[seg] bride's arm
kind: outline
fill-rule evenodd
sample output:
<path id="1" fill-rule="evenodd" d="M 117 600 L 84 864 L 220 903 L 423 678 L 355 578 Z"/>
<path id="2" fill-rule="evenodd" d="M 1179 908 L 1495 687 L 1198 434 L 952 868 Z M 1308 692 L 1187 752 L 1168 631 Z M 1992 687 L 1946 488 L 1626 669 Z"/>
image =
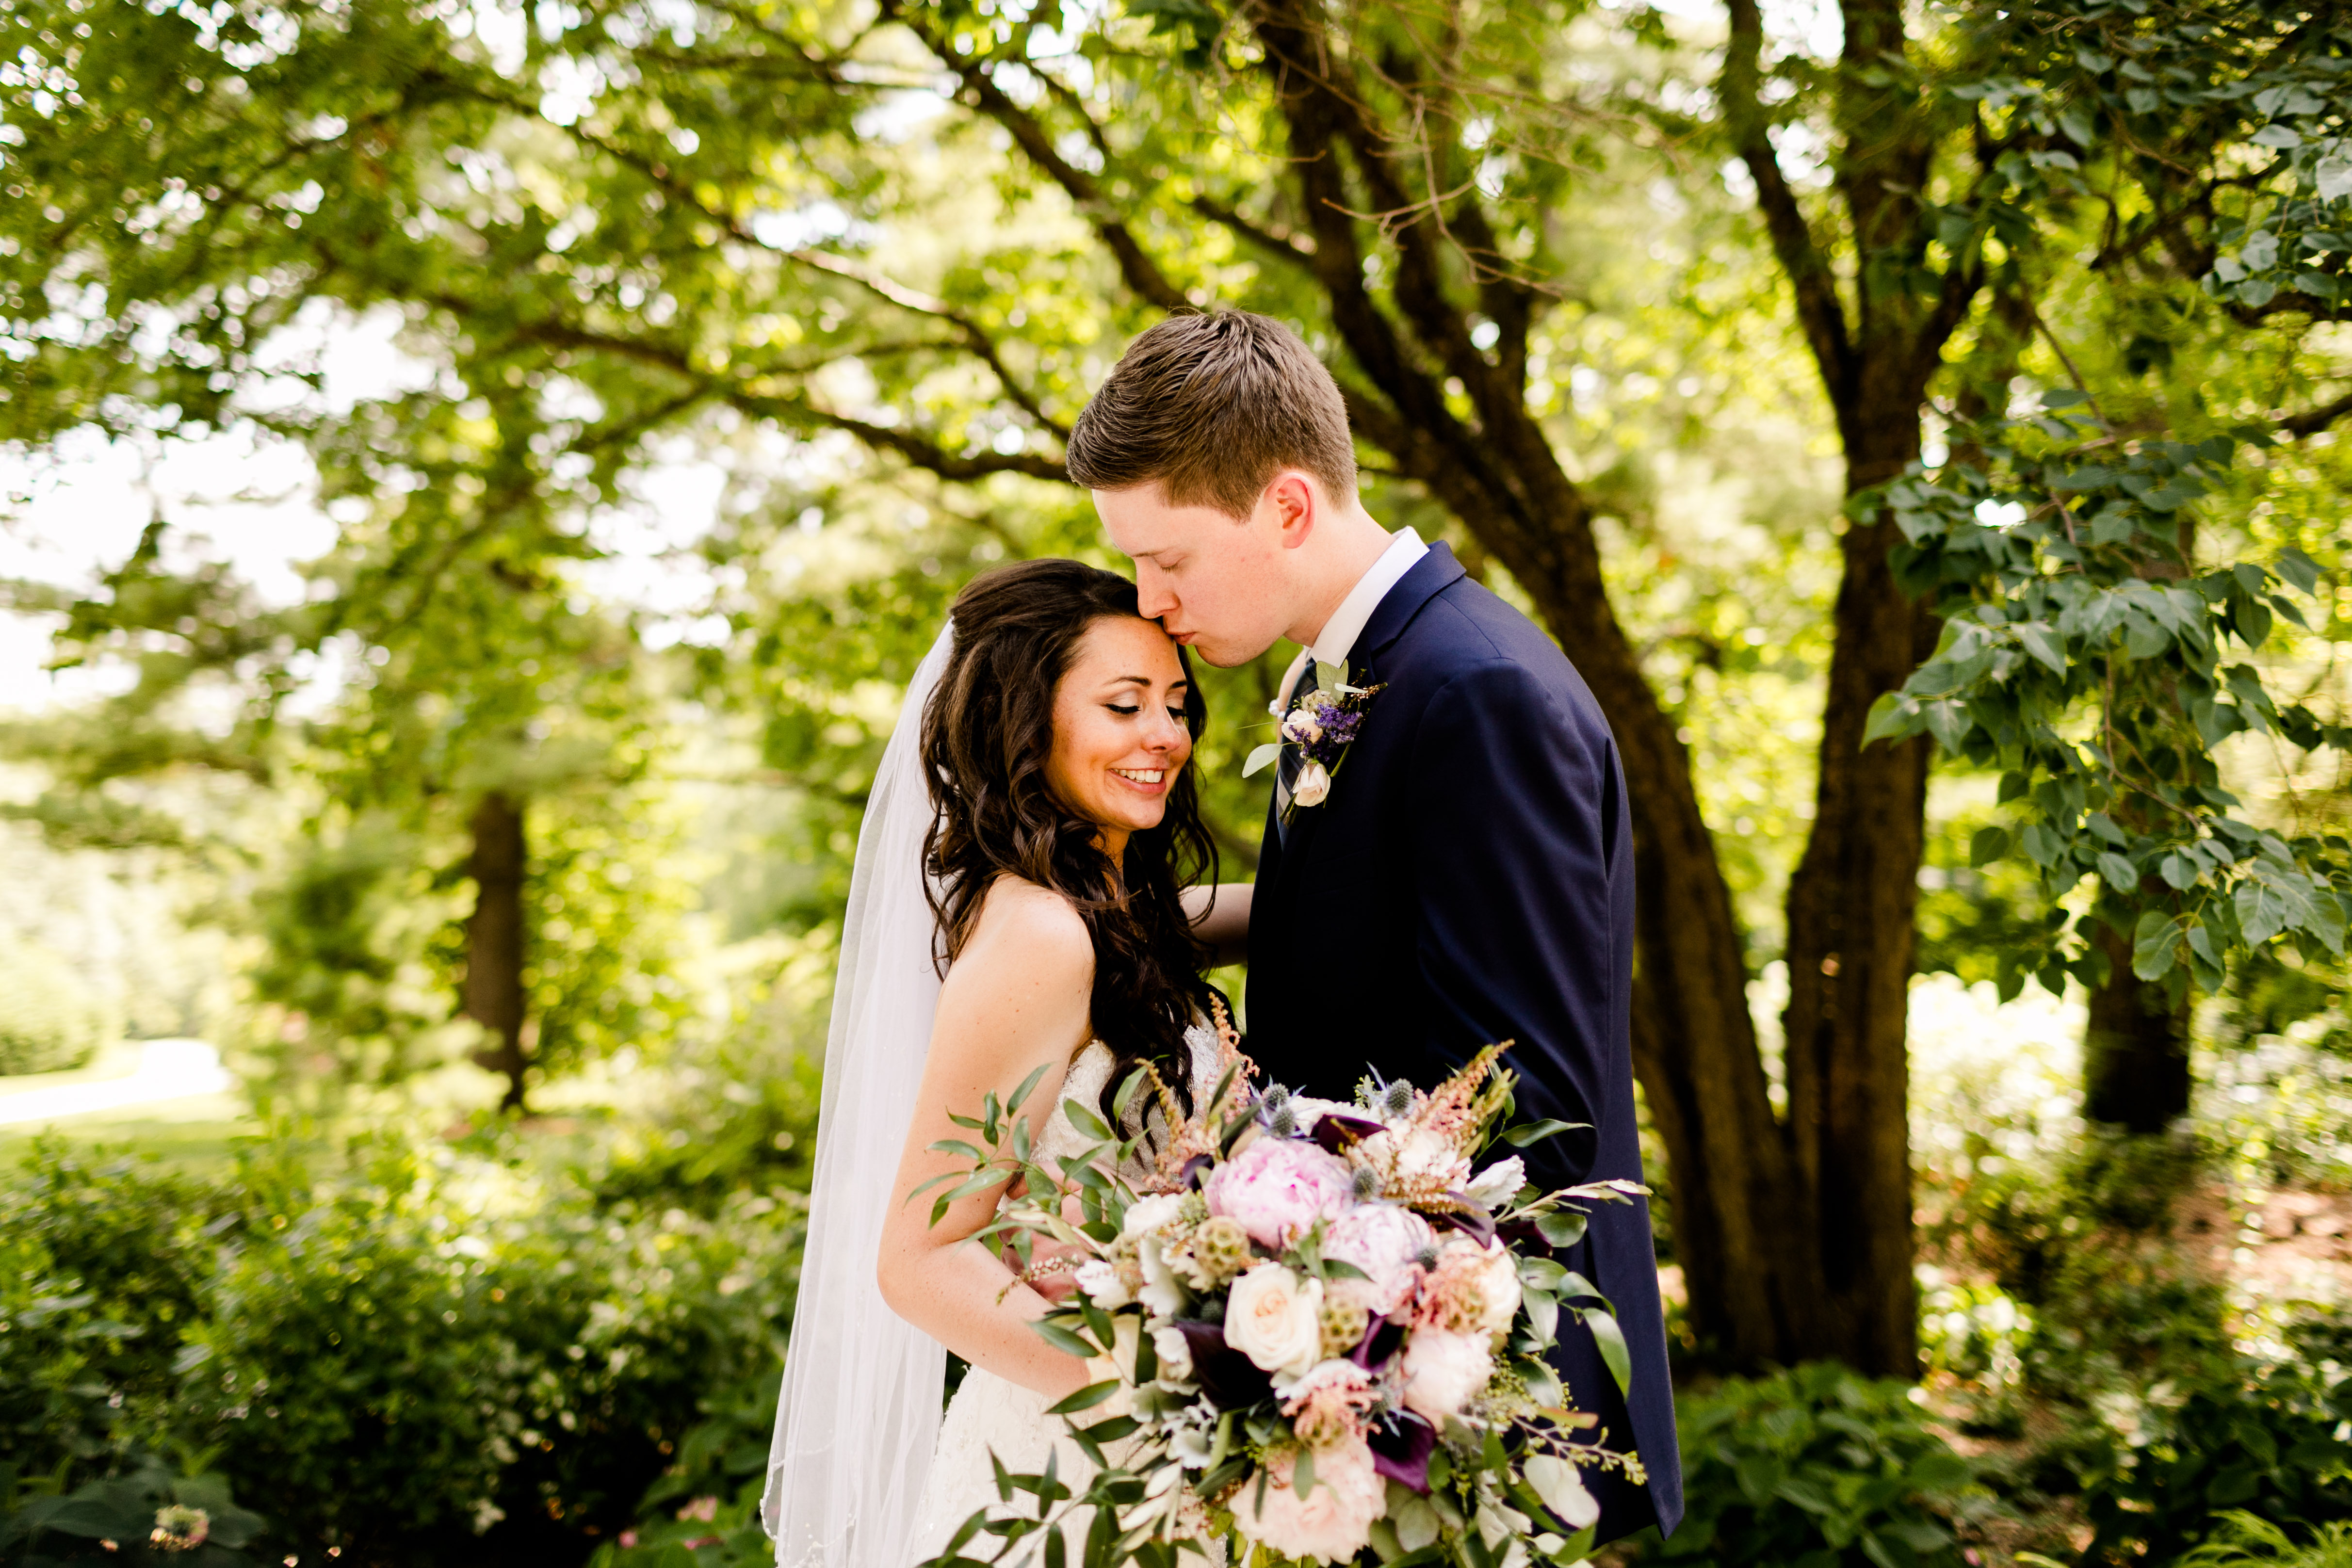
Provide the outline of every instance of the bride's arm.
<path id="1" fill-rule="evenodd" d="M 1094 951 L 1083 921 L 1065 900 L 1009 877 L 993 887 L 976 927 L 942 986 L 933 1037 L 894 1187 L 898 1197 L 961 1162 L 928 1149 L 935 1141 L 970 1138 L 949 1119 L 950 1111 L 975 1117 L 992 1091 L 1003 1101 L 1037 1067 L 1048 1067 L 1024 1108 L 1034 1136 L 1058 1100 L 1059 1085 L 1073 1051 L 1087 1037 Z M 1056 1400 L 1087 1384 L 1086 1364 L 1052 1347 L 1027 1326 L 1048 1310 L 1044 1297 L 1020 1283 L 992 1249 L 967 1240 L 992 1219 L 1003 1190 L 999 1187 L 961 1200 L 935 1228 L 926 1223 L 940 1188 L 909 1202 L 894 1202 L 881 1240 L 877 1283 L 891 1310 L 975 1365 Z"/>
<path id="2" fill-rule="evenodd" d="M 1198 885 L 1185 889 L 1181 896 L 1195 938 L 1211 949 L 1213 967 L 1244 962 L 1247 956 L 1247 937 L 1254 888 L 1251 883 L 1231 883 L 1213 885 Z"/>

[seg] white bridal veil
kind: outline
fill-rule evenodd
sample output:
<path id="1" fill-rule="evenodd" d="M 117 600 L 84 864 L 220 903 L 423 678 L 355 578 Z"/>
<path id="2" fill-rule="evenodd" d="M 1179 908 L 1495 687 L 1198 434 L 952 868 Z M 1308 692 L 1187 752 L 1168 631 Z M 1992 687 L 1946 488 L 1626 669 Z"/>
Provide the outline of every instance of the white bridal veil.
<path id="1" fill-rule="evenodd" d="M 953 625 L 942 630 L 911 681 L 868 799 L 854 863 L 824 1069 L 810 1223 L 761 1511 L 782 1568 L 884 1568 L 905 1562 L 908 1532 L 941 1422 L 944 1349 L 891 1312 L 881 1299 L 876 1279 L 880 1232 L 893 1203 L 897 1165 L 928 1050 L 941 982 L 934 967 L 934 923 L 923 887 L 922 846 L 933 815 L 918 748 L 923 711 L 947 664 Z"/>

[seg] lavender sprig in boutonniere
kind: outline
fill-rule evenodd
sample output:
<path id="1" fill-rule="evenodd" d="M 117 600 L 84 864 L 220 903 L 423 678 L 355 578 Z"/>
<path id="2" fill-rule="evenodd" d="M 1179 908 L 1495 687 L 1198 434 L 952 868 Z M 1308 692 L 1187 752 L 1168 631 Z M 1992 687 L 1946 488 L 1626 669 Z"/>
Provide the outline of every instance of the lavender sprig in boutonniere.
<path id="1" fill-rule="evenodd" d="M 1328 797 L 1335 776 L 1365 716 L 1365 709 L 1381 686 L 1360 687 L 1348 684 L 1346 668 L 1335 664 L 1317 663 L 1317 687 L 1301 697 L 1286 713 L 1273 706 L 1280 739 L 1255 747 L 1244 764 L 1245 778 L 1277 761 L 1286 747 L 1293 748 L 1301 759 L 1283 820 L 1297 808 L 1319 806 Z"/>

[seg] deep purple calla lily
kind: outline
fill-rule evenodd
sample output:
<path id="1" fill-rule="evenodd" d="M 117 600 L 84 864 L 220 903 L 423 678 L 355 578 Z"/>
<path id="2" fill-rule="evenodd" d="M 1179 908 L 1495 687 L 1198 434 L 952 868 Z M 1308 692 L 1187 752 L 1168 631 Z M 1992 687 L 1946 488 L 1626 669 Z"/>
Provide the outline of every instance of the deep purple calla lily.
<path id="1" fill-rule="evenodd" d="M 1272 1385 L 1269 1375 L 1228 1344 L 1220 1325 L 1199 1321 L 1177 1320 L 1171 1325 L 1184 1336 L 1192 1364 L 1192 1379 L 1220 1409 L 1247 1408 L 1271 1396 Z"/>
<path id="2" fill-rule="evenodd" d="M 1374 1426 L 1367 1437 L 1376 1472 L 1423 1495 L 1429 1494 L 1428 1468 L 1437 1437 L 1433 1427 L 1415 1415 L 1401 1412 Z"/>
<path id="3" fill-rule="evenodd" d="M 1430 1213 L 1427 1217 L 1433 1224 L 1449 1227 L 1465 1232 L 1483 1245 L 1490 1245 L 1496 1237 L 1496 1227 L 1491 1216 L 1482 1209 L 1474 1207 L 1465 1212 L 1447 1211 Z M 1459 1194 L 1452 1194 L 1466 1204 L 1472 1201 Z"/>
<path id="4" fill-rule="evenodd" d="M 1337 1113 L 1325 1113 L 1319 1116 L 1310 1133 L 1312 1139 L 1328 1153 L 1338 1155 L 1356 1143 L 1385 1129 L 1381 1124 L 1370 1119 Z"/>

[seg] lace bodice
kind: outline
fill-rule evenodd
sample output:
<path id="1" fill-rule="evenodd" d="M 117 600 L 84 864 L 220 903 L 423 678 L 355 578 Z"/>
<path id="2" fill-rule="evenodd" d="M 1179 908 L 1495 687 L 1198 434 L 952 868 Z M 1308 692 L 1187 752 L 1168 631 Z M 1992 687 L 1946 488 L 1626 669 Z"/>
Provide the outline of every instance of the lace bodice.
<path id="1" fill-rule="evenodd" d="M 1076 1156 L 1094 1144 L 1070 1122 L 1063 1103 L 1074 1099 L 1088 1108 L 1097 1108 L 1116 1064 L 1111 1050 L 1098 1040 L 1087 1044 L 1069 1067 L 1040 1139 L 1040 1149 L 1048 1160 Z M 1213 1026 L 1204 1021 L 1195 1023 L 1184 1035 L 1191 1065 L 1190 1094 L 1195 1107 L 1205 1103 L 1216 1087 L 1220 1071 L 1218 1038 Z M 1139 1131 L 1164 1137 L 1165 1130 L 1155 1098 L 1147 1092 L 1130 1104 L 1124 1134 L 1129 1136 Z M 1132 1159 L 1122 1165 L 1117 1175 L 1131 1182 L 1150 1174 L 1149 1166 Z"/>

